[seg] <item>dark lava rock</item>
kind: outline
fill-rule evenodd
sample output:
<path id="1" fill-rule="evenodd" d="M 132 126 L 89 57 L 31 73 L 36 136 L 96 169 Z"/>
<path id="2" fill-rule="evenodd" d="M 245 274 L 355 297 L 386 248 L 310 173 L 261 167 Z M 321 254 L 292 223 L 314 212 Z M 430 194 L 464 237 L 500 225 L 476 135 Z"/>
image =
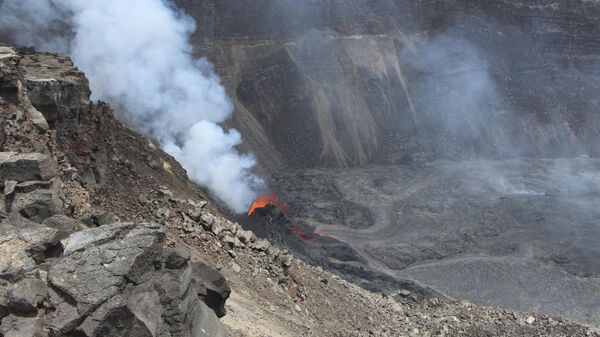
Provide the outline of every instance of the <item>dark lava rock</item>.
<path id="1" fill-rule="evenodd" d="M 165 267 L 171 269 L 178 269 L 184 267 L 187 263 L 190 260 L 191 256 L 188 250 L 181 248 L 165 248 L 163 252 L 165 259 Z"/>
<path id="2" fill-rule="evenodd" d="M 82 230 L 87 229 L 87 227 L 82 221 L 71 218 L 67 216 L 61 214 L 57 214 L 44 220 L 42 224 L 48 227 L 58 230 L 59 235 L 61 239 L 68 237 L 69 235 Z"/>
<path id="3" fill-rule="evenodd" d="M 49 273 L 49 281 L 56 289 L 67 294 L 77 302 L 78 311 L 83 314 L 89 313 L 103 303 L 120 292 L 128 281 L 137 284 L 149 281 L 154 270 L 153 266 L 161 251 L 164 235 L 157 224 L 140 224 L 136 226 L 129 224 L 121 224 L 116 231 L 108 226 L 97 228 L 122 237 L 107 242 L 88 240 L 87 244 L 83 244 L 80 250 L 72 252 L 72 246 L 81 243 L 76 240 L 89 238 L 82 235 L 70 239 L 65 251 L 68 255 L 52 264 Z"/>
<path id="4" fill-rule="evenodd" d="M 231 294 L 231 290 L 224 276 L 220 272 L 205 264 L 200 262 L 194 262 L 191 266 L 194 274 L 200 296 L 203 297 L 204 302 L 220 317 L 222 317 L 226 314 L 225 303 Z"/>
<path id="5" fill-rule="evenodd" d="M 4 225 L 0 227 L 0 278 L 12 281 L 17 281 L 28 275 L 36 274 L 37 261 L 43 258 L 44 252 L 49 248 L 55 246 L 58 242 L 57 230 L 41 226 L 33 227 L 19 228 L 12 226 Z"/>
<path id="6" fill-rule="evenodd" d="M 49 180 L 57 175 L 57 169 L 54 161 L 48 154 L 34 153 L 20 154 L 12 152 L 0 152 L 0 177 L 4 180 L 11 180 L 19 182 L 42 180 Z"/>
<path id="7" fill-rule="evenodd" d="M 19 317 L 11 314 L 3 319 L 0 328 L 0 333 L 5 337 L 35 337 L 42 336 L 41 324 L 38 318 L 34 317 Z"/>
<path id="8" fill-rule="evenodd" d="M 48 298 L 48 289 L 45 283 L 38 279 L 34 278 L 26 278 L 15 284 L 7 293 L 6 298 L 7 306 L 11 309 L 17 311 L 35 313 L 42 302 Z"/>
<path id="9" fill-rule="evenodd" d="M 10 212 L 18 213 L 35 222 L 41 222 L 50 217 L 60 213 L 62 209 L 63 203 L 59 197 L 59 193 L 56 185 L 58 182 L 47 188 L 39 188 L 27 193 L 16 193 L 10 207 Z"/>

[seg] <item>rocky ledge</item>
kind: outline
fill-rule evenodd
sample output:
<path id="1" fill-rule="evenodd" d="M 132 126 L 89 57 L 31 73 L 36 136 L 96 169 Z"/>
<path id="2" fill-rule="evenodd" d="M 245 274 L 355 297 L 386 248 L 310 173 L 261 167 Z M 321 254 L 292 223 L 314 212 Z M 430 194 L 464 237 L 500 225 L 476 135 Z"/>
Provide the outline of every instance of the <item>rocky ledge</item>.
<path id="1" fill-rule="evenodd" d="M 67 139 L 79 129 L 69 124 L 92 118 L 81 114 L 98 108 L 89 102 L 89 90 L 85 79 L 68 60 L 57 56 L 49 59 L 59 63 L 67 63 L 70 73 L 61 75 L 62 82 L 52 79 L 60 67 L 46 65 L 48 80 L 33 80 L 23 69 L 23 64 L 34 59 L 25 60 L 12 48 L 0 47 L 0 142 L 0 227 L 0 335 L 5 337 L 78 336 L 146 336 L 150 337 L 203 336 L 226 336 L 227 332 L 218 318 L 225 315 L 225 302 L 231 293 L 228 284 L 220 272 L 199 261 L 192 261 L 189 251 L 165 246 L 166 235 L 161 225 L 146 221 L 124 222 L 111 213 L 91 209 L 86 203 L 89 197 L 84 186 L 94 188 L 84 170 L 78 171 L 59 148 L 67 146 L 56 139 Z M 99 176 L 103 164 L 98 160 L 87 160 L 96 164 L 89 171 Z"/>
<path id="2" fill-rule="evenodd" d="M 119 222 L 98 226 L 88 219 L 74 219 L 62 214 L 61 190 L 56 165 L 48 155 L 37 153 L 21 154 L 2 152 L 0 156 L 0 172 L 3 178 L 4 198 L 2 208 L 4 218 L 0 224 L 0 331 L 5 337 L 28 336 L 222 336 L 227 334 L 217 317 L 225 315 L 224 304 L 230 293 L 227 283 L 219 272 L 200 262 L 190 262 L 190 252 L 181 249 L 164 247 L 165 235 L 160 225 L 151 223 L 131 223 Z M 113 216 L 103 218 L 116 220 Z"/>

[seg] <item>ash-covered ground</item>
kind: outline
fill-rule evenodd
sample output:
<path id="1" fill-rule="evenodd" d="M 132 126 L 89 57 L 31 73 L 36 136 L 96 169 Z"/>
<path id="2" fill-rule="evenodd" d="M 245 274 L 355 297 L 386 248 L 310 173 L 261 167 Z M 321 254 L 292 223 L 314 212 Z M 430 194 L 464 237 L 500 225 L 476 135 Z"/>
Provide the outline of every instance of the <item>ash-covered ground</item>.
<path id="1" fill-rule="evenodd" d="M 297 234 L 299 228 L 315 228 L 315 234 L 306 235 L 302 249 L 293 239 L 287 244 L 313 258 L 332 265 L 366 285 L 375 288 L 394 285 L 388 277 L 404 282 L 408 279 L 456 299 L 466 299 L 479 304 L 499 306 L 558 315 L 594 325 L 600 325 L 600 211 L 600 159 L 582 157 L 566 159 L 520 159 L 496 161 L 488 160 L 453 162 L 444 161 L 421 165 L 382 166 L 348 169 L 315 169 L 298 171 L 276 177 L 274 182 L 281 198 L 288 202 Z"/>

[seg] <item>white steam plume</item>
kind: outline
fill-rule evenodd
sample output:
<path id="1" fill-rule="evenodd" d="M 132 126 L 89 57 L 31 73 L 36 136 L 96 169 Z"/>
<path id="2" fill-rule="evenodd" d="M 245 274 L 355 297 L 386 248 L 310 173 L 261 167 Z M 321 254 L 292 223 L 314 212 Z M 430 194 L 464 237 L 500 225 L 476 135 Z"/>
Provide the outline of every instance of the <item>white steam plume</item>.
<path id="1" fill-rule="evenodd" d="M 31 26 L 22 25 L 12 31 L 18 43 L 31 43 L 40 48 L 61 50 L 64 45 L 58 38 L 40 40 L 36 33 L 56 24 L 56 20 L 67 13 L 73 36 L 66 39 L 70 54 L 76 65 L 88 75 L 95 98 L 102 99 L 122 107 L 130 121 L 140 130 L 155 139 L 186 168 L 192 180 L 208 188 L 236 212 L 243 212 L 263 182 L 250 172 L 255 163 L 252 156 L 239 154 L 234 148 L 241 143 L 241 135 L 235 130 L 224 131 L 218 124 L 230 117 L 233 107 L 210 63 L 203 59 L 192 58 L 189 37 L 196 28 L 194 20 L 177 10 L 170 2 L 159 0 L 5 0 L 0 9 L 0 30 L 10 30 L 6 25 L 32 17 L 38 17 Z"/>

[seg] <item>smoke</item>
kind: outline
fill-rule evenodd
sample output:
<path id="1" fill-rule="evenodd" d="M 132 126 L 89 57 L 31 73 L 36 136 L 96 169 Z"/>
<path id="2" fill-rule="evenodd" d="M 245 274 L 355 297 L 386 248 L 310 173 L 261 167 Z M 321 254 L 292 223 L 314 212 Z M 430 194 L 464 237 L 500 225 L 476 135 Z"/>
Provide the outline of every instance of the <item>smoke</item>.
<path id="1" fill-rule="evenodd" d="M 62 6 L 56 6 L 53 2 L 46 0 L 24 0 L 18 1 L 12 0 L 8 0 L 4 2 L 0 1 L 0 34 L 11 36 L 15 43 L 19 45 L 33 45 L 41 50 L 65 53 L 69 52 L 69 38 L 64 36 L 64 32 L 68 30 L 68 19 L 69 15 Z"/>
<path id="2" fill-rule="evenodd" d="M 497 83 L 486 56 L 465 37 L 454 30 L 450 29 L 427 40 L 417 42 L 421 45 L 415 49 L 406 49 L 400 56 L 404 65 L 413 75 L 413 81 L 410 88 L 426 134 L 422 141 L 424 146 L 437 157 L 447 156 L 469 158 L 481 156 L 505 155 L 513 150 L 510 144 L 510 132 L 502 119 L 511 108 L 499 91 Z"/>
<path id="3" fill-rule="evenodd" d="M 158 141 L 163 149 L 175 157 L 184 167 L 193 181 L 206 187 L 236 212 L 243 212 L 264 182 L 250 172 L 255 163 L 252 156 L 239 154 L 235 148 L 243 141 L 236 130 L 225 131 L 219 124 L 232 116 L 233 106 L 208 60 L 192 58 L 189 37 L 197 28 L 193 19 L 176 9 L 170 2 L 159 0 L 26 0 L 5 0 L 0 9 L 0 26 L 14 34 L 15 41 L 21 44 L 31 44 L 42 50 L 68 51 L 75 63 L 89 78 L 94 98 L 105 100 L 123 109 L 129 122 L 142 132 Z M 69 24 L 73 35 L 55 35 L 47 38 L 39 32 L 53 32 L 52 28 Z"/>

